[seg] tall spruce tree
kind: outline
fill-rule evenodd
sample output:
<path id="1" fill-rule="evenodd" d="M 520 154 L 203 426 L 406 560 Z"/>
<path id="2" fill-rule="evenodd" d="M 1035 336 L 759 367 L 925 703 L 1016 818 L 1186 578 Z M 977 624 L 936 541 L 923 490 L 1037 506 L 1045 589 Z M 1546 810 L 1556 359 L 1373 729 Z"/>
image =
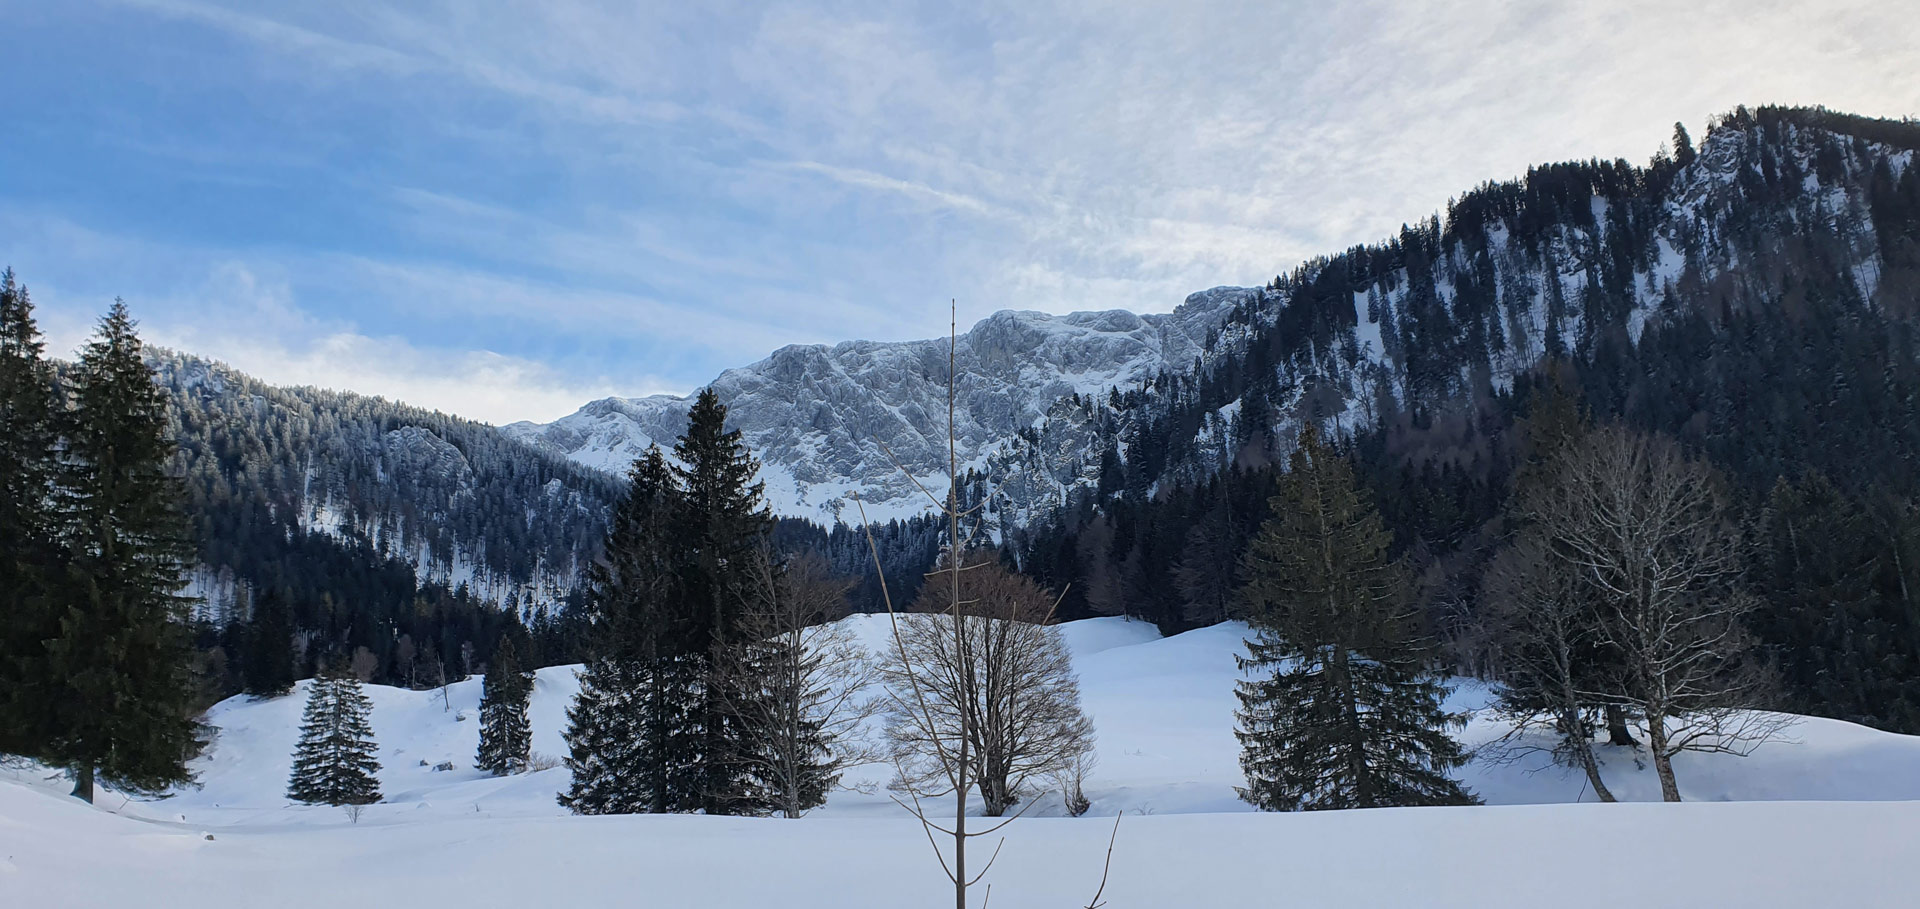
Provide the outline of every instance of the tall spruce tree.
<path id="1" fill-rule="evenodd" d="M 54 725 L 52 688 L 59 682 L 49 669 L 46 642 L 59 635 L 59 617 L 52 605 L 52 585 L 62 573 L 59 523 L 53 506 L 59 414 L 54 376 L 34 320 L 28 292 L 9 268 L 0 273 L 0 753 L 44 755 Z"/>
<path id="2" fill-rule="evenodd" d="M 39 756 L 48 763 L 69 769 L 75 780 L 74 795 L 91 802 L 96 775 L 128 792 L 156 792 L 191 779 L 185 765 L 197 746 L 197 724 L 191 714 L 189 598 L 180 595 L 192 548 L 182 508 L 183 484 L 168 471 L 176 448 L 167 436 L 166 400 L 142 356 L 142 346 L 124 302 L 116 300 L 72 372 L 70 395 L 73 407 L 58 483 L 69 564 L 59 583 L 58 635 L 47 643 L 51 709 L 57 725 Z"/>
<path id="3" fill-rule="evenodd" d="M 370 721 L 371 705 L 358 680 L 340 664 L 313 679 L 303 717 L 287 794 L 291 799 L 312 804 L 361 805 L 376 803 L 382 798 L 376 774 L 380 767 Z"/>
<path id="4" fill-rule="evenodd" d="M 642 663 L 602 656 L 591 660 L 579 673 L 580 690 L 569 707 L 565 736 L 570 785 L 556 797 L 560 805 L 579 815 L 647 813 L 656 810 L 656 791 L 643 783 L 644 758 L 641 743 L 644 716 L 638 702 L 645 696 Z"/>
<path id="5" fill-rule="evenodd" d="M 498 775 L 506 775 L 525 771 L 530 761 L 530 728 L 528 716 L 529 701 L 533 686 L 533 676 L 520 668 L 511 639 L 503 636 L 496 647 L 483 681 L 483 694 L 480 706 L 480 736 L 475 766 Z"/>
<path id="6" fill-rule="evenodd" d="M 687 637 L 695 625 L 681 595 L 680 552 L 673 533 L 682 489 L 661 451 L 654 446 L 630 467 L 628 493 L 616 507 L 600 559 L 590 568 L 590 595 L 583 607 L 592 625 L 592 657 L 580 675 L 581 689 L 570 709 L 567 738 L 572 783 L 558 801 L 578 814 L 684 811 L 696 808 L 699 749 L 691 719 L 701 684 L 701 663 Z"/>
<path id="7" fill-rule="evenodd" d="M 1442 709 L 1446 689 L 1426 672 L 1406 614 L 1402 568 L 1386 558 L 1391 536 L 1356 482 L 1352 466 L 1307 427 L 1270 504 L 1274 517 L 1261 529 L 1245 559 L 1245 604 L 1256 635 L 1240 665 L 1243 670 L 1271 670 L 1272 676 L 1238 683 L 1241 761 L 1248 783 L 1240 797 L 1263 810 L 1305 810 L 1472 803 L 1474 799 L 1446 774 L 1465 763 L 1465 753 L 1447 733 L 1465 720 Z"/>
<path id="8" fill-rule="evenodd" d="M 674 540 L 685 549 L 681 566 L 682 598 L 689 622 L 684 653 L 697 657 L 705 678 L 693 713 L 699 732 L 698 808 L 708 814 L 766 814 L 774 807 L 752 768 L 769 745 L 766 730 L 749 719 L 762 712 L 747 705 L 761 697 L 764 679 L 722 671 L 725 667 L 753 664 L 753 659 L 738 659 L 741 649 L 759 646 L 741 631 L 746 608 L 756 594 L 752 567 L 773 525 L 763 500 L 763 485 L 755 480 L 759 466 L 742 442 L 740 431 L 725 429 L 726 410 L 711 388 L 701 391 L 689 413 L 688 429 L 675 446 L 676 475 L 683 490 L 676 511 Z"/>
<path id="9" fill-rule="evenodd" d="M 284 595 L 269 587 L 258 592 L 253 599 L 251 616 L 245 629 L 242 671 L 245 693 L 260 697 L 274 697 L 286 694 L 292 689 L 295 679 L 293 638 L 295 631 L 291 609 Z"/>

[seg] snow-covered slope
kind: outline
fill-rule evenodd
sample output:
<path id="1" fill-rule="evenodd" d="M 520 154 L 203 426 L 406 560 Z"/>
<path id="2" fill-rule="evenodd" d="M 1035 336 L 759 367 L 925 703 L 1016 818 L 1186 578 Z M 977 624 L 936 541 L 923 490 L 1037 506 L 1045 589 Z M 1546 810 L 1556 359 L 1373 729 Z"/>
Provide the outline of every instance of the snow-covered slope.
<path id="1" fill-rule="evenodd" d="M 888 449 L 938 494 L 946 461 L 948 338 L 890 343 L 861 341 L 785 347 L 752 366 L 726 370 L 711 384 L 762 464 L 770 502 L 777 512 L 828 521 L 855 517 L 847 494 L 859 492 L 873 517 L 902 516 L 920 511 L 923 499 L 887 456 Z M 962 460 L 976 464 L 1069 395 L 1104 395 L 1111 387 L 1135 385 L 1165 370 L 1189 369 L 1233 307 L 1252 293 L 1244 288 L 1221 287 L 1192 295 L 1172 313 L 1143 315 L 1117 310 L 1059 315 L 1014 311 L 997 312 L 959 337 L 953 351 L 957 375 L 956 425 Z M 690 398 L 660 395 L 640 399 L 608 398 L 590 403 L 574 414 L 550 424 L 515 423 L 503 428 L 508 434 L 586 464 L 619 473 L 652 443 L 668 448 L 683 431 Z"/>
<path id="2" fill-rule="evenodd" d="M 1120 811 L 1165 814 L 1250 811 L 1233 790 L 1243 783 L 1234 731 L 1236 660 L 1248 631 L 1242 623 L 1226 623 L 1162 639 L 1149 623 L 1102 617 L 1061 625 L 1080 679 L 1084 707 L 1096 726 L 1099 766 L 1087 788 L 1097 814 Z M 552 796 L 566 786 L 564 768 L 500 780 L 472 770 L 481 682 L 477 677 L 451 684 L 444 694 L 369 685 L 386 801 L 368 810 L 370 820 L 470 814 L 562 816 Z M 1749 757 L 1688 753 L 1675 759 L 1682 794 L 1692 800 L 1920 800 L 1920 737 L 1897 735 L 1835 720 L 1803 718 L 1778 742 L 1766 744 Z M 283 794 L 307 682 L 292 695 L 263 701 L 237 696 L 214 707 L 207 719 L 218 730 L 215 745 L 195 766 L 202 788 L 183 791 L 164 802 L 129 807 L 130 813 L 185 814 L 190 822 L 210 825 L 335 823 L 337 811 L 288 806 Z M 1583 776 L 1553 766 L 1544 757 L 1512 763 L 1476 759 L 1461 779 L 1489 805 L 1592 801 Z M 560 757 L 566 709 L 578 688 L 574 666 L 540 669 L 530 708 L 534 752 Z M 1658 801 L 1660 789 L 1649 765 L 1630 749 L 1602 748 L 1608 785 L 1624 800 Z M 1477 711 L 1461 738 L 1471 748 L 1491 742 L 1508 728 L 1480 711 L 1491 696 L 1483 683 L 1466 681 L 1451 695 L 1452 708 Z M 827 816 L 897 816 L 901 811 L 885 794 L 842 791 L 818 813 Z M 890 641 L 884 614 L 844 619 L 869 651 L 884 652 Z M 885 782 L 889 770 L 879 766 L 854 771 L 847 783 Z M 1043 815 L 1060 813 L 1056 794 L 1034 810 Z M 430 769 L 452 761 L 452 772 Z"/>
<path id="3" fill-rule="evenodd" d="M 916 823 L 899 819 L 754 820 L 685 816 L 562 818 L 451 817 L 410 823 L 334 822 L 300 831 L 206 830 L 191 824 L 148 824 L 100 813 L 51 793 L 0 783 L 0 890 L 9 905 L 175 909 L 234 906 L 329 909 L 347 905 L 502 907 L 556 906 L 853 909 L 940 905 L 952 895 Z M 1739 906 L 1748 909 L 1830 907 L 1911 907 L 1911 845 L 1920 839 L 1920 810 L 1910 803 L 1776 802 L 1422 809 L 1286 814 L 1126 816 L 1118 830 L 1104 896 L 1109 907 L 1404 906 L 1492 909 Z M 1085 906 L 1100 879 L 1111 819 L 1024 818 L 972 857 L 976 868 L 997 843 L 1001 853 L 987 876 L 993 908 Z"/>
<path id="4" fill-rule="evenodd" d="M 1064 818 L 1052 793 L 1006 831 L 1009 845 L 993 872 L 995 906 L 1083 905 L 1097 878 L 1112 815 L 1124 813 L 1108 895 L 1115 906 L 1254 905 L 1284 891 L 1295 905 L 1532 906 L 1551 893 L 1555 905 L 1611 905 L 1625 889 L 1642 905 L 1911 906 L 1903 858 L 1920 830 L 1920 739 L 1812 718 L 1749 757 L 1684 755 L 1676 765 L 1687 804 L 1584 805 L 1583 778 L 1547 764 L 1473 762 L 1462 779 L 1493 807 L 1268 815 L 1251 812 L 1232 791 L 1241 780 L 1232 730 L 1234 662 L 1245 628 L 1231 623 L 1163 639 L 1147 624 L 1098 618 L 1063 626 L 1098 735 L 1099 765 L 1089 783 L 1092 817 Z M 282 796 L 303 696 L 222 702 L 210 715 L 219 739 L 195 766 L 204 785 L 158 802 L 127 802 L 107 794 L 95 810 L 63 798 L 60 782 L 22 771 L 0 771 L 0 891 L 29 905 L 338 905 L 344 894 L 462 905 L 924 905 L 937 896 L 939 873 L 914 823 L 882 793 L 836 792 L 826 807 L 799 821 L 672 817 L 571 818 L 554 803 L 565 768 L 494 779 L 469 769 L 477 735 L 478 678 L 438 693 L 370 687 L 386 798 L 353 825 L 339 809 L 289 805 Z M 535 751 L 559 755 L 566 703 L 577 687 L 571 666 L 541 670 L 531 706 Z M 1629 751 L 1606 753 L 1608 783 L 1628 800 L 1657 801 L 1658 784 Z M 884 616 L 848 619 L 870 648 L 886 642 Z M 1472 746 L 1505 730 L 1479 715 L 1463 735 Z M 1483 703 L 1486 691 L 1469 685 L 1454 694 L 1457 707 Z M 867 768 L 848 782 L 883 781 L 884 769 Z M 1594 868 L 1632 869 L 1612 882 Z M 1497 886 L 1481 871 L 1498 862 Z M 736 863 L 751 852 L 750 874 Z"/>

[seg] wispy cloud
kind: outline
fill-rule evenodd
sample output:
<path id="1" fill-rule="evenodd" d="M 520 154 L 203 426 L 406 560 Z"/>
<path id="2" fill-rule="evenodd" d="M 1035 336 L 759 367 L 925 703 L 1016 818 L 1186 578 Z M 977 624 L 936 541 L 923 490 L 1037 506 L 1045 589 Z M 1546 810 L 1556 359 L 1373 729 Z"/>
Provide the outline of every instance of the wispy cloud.
<path id="1" fill-rule="evenodd" d="M 426 61 L 387 47 L 343 38 L 266 16 L 253 14 L 221 5 L 190 0 L 111 0 L 111 4 L 173 18 L 189 20 L 236 34 L 274 50 L 304 55 L 331 68 L 370 68 L 405 74 L 421 69 Z"/>
<path id="2" fill-rule="evenodd" d="M 943 190 L 921 183 L 896 178 L 860 169 L 839 167 L 811 161 L 781 164 L 788 169 L 818 174 L 848 186 L 899 194 L 921 201 L 970 213 L 986 215 L 998 213 L 998 209 L 975 197 Z"/>

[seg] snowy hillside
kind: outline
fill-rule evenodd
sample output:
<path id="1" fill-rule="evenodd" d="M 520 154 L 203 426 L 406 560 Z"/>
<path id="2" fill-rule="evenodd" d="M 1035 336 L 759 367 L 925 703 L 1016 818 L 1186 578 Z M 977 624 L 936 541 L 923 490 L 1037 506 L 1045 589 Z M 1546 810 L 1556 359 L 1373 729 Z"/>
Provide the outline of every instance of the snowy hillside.
<path id="1" fill-rule="evenodd" d="M 945 472 L 948 338 L 892 343 L 862 341 L 784 347 L 759 363 L 723 372 L 712 384 L 748 445 L 762 461 L 770 501 L 776 512 L 830 522 L 837 516 L 855 519 L 848 493 L 859 492 L 874 517 L 902 517 L 924 510 L 911 482 L 898 474 L 885 450 L 889 450 L 925 482 Z M 1120 310 L 1055 315 L 1002 310 L 957 338 L 957 427 L 962 458 L 974 464 L 1046 415 L 1055 402 L 1072 394 L 1103 395 L 1112 387 L 1136 385 L 1164 371 L 1188 371 L 1234 306 L 1253 293 L 1243 288 L 1222 287 L 1190 295 L 1173 313 L 1140 315 Z M 508 434 L 587 465 L 620 473 L 652 443 L 668 449 L 683 430 L 691 398 L 662 395 L 638 399 L 606 398 L 552 424 L 516 423 L 503 428 Z"/>
<path id="2" fill-rule="evenodd" d="M 411 569 L 414 583 L 386 585 L 392 599 L 412 601 L 415 583 L 465 590 L 477 601 L 507 606 L 559 600 L 579 585 L 583 566 L 602 537 L 609 504 L 620 492 L 615 479 L 502 436 L 494 427 L 382 399 L 321 389 L 275 387 L 218 362 L 155 348 L 147 354 L 168 397 L 172 429 L 181 446 L 180 467 L 189 484 L 188 512 L 208 528 L 192 593 L 205 598 L 207 614 L 218 619 L 242 608 L 241 587 L 288 584 L 287 565 L 332 564 L 334 569 L 305 578 L 300 593 L 312 601 L 324 593 L 366 604 L 373 584 L 357 586 L 338 565 L 353 562 L 363 573 L 388 560 Z"/>
<path id="3" fill-rule="evenodd" d="M 1591 875 L 1593 867 L 1629 868 L 1640 905 L 1911 905 L 1901 858 L 1920 835 L 1920 801 L 1920 779 L 1920 739 L 1810 718 L 1750 757 L 1685 755 L 1675 763 L 1687 804 L 1560 805 L 1589 798 L 1580 776 L 1546 764 L 1472 763 L 1462 780 L 1493 807 L 1275 815 L 1254 813 L 1233 794 L 1240 777 L 1233 731 L 1234 660 L 1245 626 L 1227 624 L 1163 639 L 1144 623 L 1099 619 L 1063 625 L 1098 738 L 1099 766 L 1090 781 L 1091 817 L 1063 818 L 1054 794 L 1009 828 L 1007 851 L 993 871 L 993 906 L 1080 905 L 1091 892 L 1113 814 L 1124 813 L 1109 894 L 1114 906 L 1241 905 L 1283 883 L 1299 905 L 1536 905 L 1550 891 L 1556 905 L 1615 905 L 1617 887 Z M 102 797 L 99 811 L 64 798 L 59 783 L 21 770 L 0 774 L 0 884 L 32 905 L 337 905 L 340 892 L 441 905 L 691 905 L 719 894 L 727 905 L 876 906 L 922 905 L 937 894 L 939 873 L 915 825 L 882 793 L 841 792 L 803 821 L 657 816 L 571 818 L 554 803 L 565 768 L 495 779 L 469 769 L 477 737 L 478 678 L 438 693 L 370 687 L 386 797 L 352 826 L 339 809 L 289 805 L 283 795 L 303 693 L 263 702 L 232 698 L 210 713 L 219 739 L 195 766 L 204 786 L 155 803 Z M 573 670 L 542 669 L 531 704 L 535 751 L 558 756 Z M 1630 801 L 1658 799 L 1653 771 L 1618 749 L 1605 755 L 1609 786 Z M 884 616 L 849 618 L 869 648 L 885 643 Z M 1478 716 L 1463 735 L 1476 746 L 1505 730 Z M 1487 692 L 1474 685 L 1455 692 L 1456 707 L 1478 707 Z M 752 874 L 730 864 L 751 842 Z M 1467 869 L 1484 868 L 1499 855 L 1498 883 Z M 880 782 L 887 773 L 873 767 L 848 780 Z M 117 868 L 115 876 L 84 873 L 96 865 Z M 1564 887 L 1571 874 L 1592 886 Z"/>

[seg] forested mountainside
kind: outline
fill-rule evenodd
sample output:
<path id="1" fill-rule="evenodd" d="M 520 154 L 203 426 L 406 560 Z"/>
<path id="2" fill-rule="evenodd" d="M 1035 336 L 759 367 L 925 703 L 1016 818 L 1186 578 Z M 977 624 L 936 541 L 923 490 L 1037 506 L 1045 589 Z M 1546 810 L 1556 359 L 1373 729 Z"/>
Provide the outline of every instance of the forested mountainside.
<path id="1" fill-rule="evenodd" d="M 1920 409 L 1920 168 L 1920 123 L 1863 119 L 1816 109 L 1741 109 L 1714 122 L 1697 151 L 1684 132 L 1645 168 L 1601 160 L 1533 168 L 1522 180 L 1484 185 L 1387 241 L 1304 263 L 1234 309 L 1195 369 L 1075 402 L 1025 434 L 993 480 L 1053 493 L 1048 515 L 1010 533 L 1022 565 L 1057 588 L 1072 582 L 1067 614 L 1129 613 L 1174 630 L 1218 620 L 1231 609 L 1236 560 L 1265 513 L 1273 472 L 1305 420 L 1336 428 L 1360 463 L 1401 550 L 1422 569 L 1422 602 L 1435 629 L 1459 642 L 1470 625 L 1479 568 L 1502 531 L 1499 519 L 1538 390 L 1551 384 L 1576 397 L 1587 417 L 1671 434 L 1720 468 L 1750 516 L 1756 543 L 1753 573 L 1769 603 L 1760 632 L 1783 674 L 1787 700 L 1803 709 L 1920 732 Z M 1078 436 L 1097 441 L 1075 459 L 1048 440 Z"/>
<path id="2" fill-rule="evenodd" d="M 214 362 L 161 350 L 152 357 L 159 381 L 168 391 L 196 517 L 202 524 L 206 566 L 215 572 L 270 583 L 274 571 L 297 570 L 255 548 L 269 539 L 309 537 L 409 565 L 419 584 L 442 586 L 490 603 L 525 606 L 558 600 L 577 586 L 591 552 L 604 533 L 607 510 L 621 488 L 614 476 L 542 454 L 482 424 L 373 397 L 315 389 L 273 387 Z M 224 577 L 206 578 L 209 607 L 225 609 L 232 582 Z"/>
<path id="3" fill-rule="evenodd" d="M 419 681 L 418 662 L 431 652 L 458 672 L 462 651 L 490 649 L 504 623 L 520 619 L 550 623 L 577 589 L 604 533 L 610 505 L 622 488 L 614 476 L 550 456 L 504 436 L 491 426 L 372 397 L 314 389 L 273 387 L 215 362 L 158 349 L 149 356 L 168 401 L 200 554 L 192 592 L 206 599 L 200 610 L 212 635 L 227 634 L 228 651 L 242 647 L 224 630 L 249 617 L 254 599 L 267 594 L 286 601 L 313 654 L 368 650 L 382 680 Z"/>

